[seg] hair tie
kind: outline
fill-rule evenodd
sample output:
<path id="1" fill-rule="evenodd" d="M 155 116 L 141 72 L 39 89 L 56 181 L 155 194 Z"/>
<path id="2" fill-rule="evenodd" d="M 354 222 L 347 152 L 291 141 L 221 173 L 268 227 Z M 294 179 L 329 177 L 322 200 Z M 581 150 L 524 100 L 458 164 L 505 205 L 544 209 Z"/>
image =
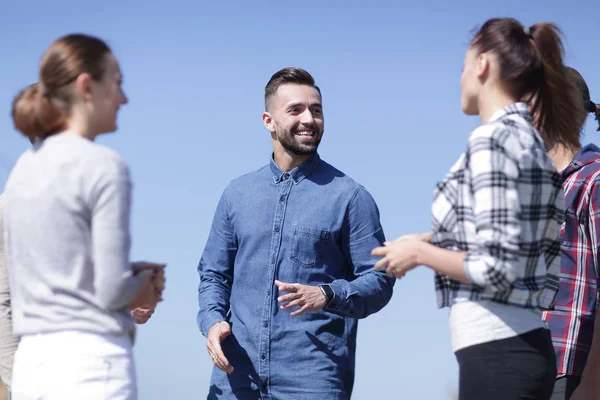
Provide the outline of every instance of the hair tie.
<path id="1" fill-rule="evenodd" d="M 588 111 L 590 112 L 588 113 L 596 113 L 597 109 L 597 105 L 592 101 L 590 101 L 588 107 L 589 107 Z"/>

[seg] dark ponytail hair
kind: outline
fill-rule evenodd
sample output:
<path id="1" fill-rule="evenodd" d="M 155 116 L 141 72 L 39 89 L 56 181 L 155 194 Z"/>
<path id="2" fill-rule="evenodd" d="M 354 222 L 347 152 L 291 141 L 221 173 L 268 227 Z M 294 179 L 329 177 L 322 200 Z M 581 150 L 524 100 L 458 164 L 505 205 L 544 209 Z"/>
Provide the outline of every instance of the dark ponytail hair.
<path id="1" fill-rule="evenodd" d="M 495 18 L 487 21 L 477 33 L 471 43 L 471 47 L 482 53 L 489 52 L 497 55 L 500 65 L 500 77 L 506 83 L 506 87 L 515 98 L 529 101 L 534 122 L 548 149 L 560 144 L 568 148 L 580 148 L 579 136 L 580 130 L 577 126 L 577 114 L 581 112 L 578 103 L 577 91 L 567 77 L 563 59 L 564 50 L 558 27 L 551 23 L 538 23 L 528 28 L 512 18 Z"/>
<path id="2" fill-rule="evenodd" d="M 43 139 L 66 128 L 66 124 L 72 102 L 72 89 L 71 84 L 75 82 L 78 76 L 84 73 L 89 73 L 94 80 L 101 80 L 104 74 L 104 70 L 106 55 L 111 52 L 106 43 L 99 39 L 91 36 L 80 34 L 72 34 L 63 37 L 54 42 L 46 51 L 43 56 L 40 65 L 38 83 L 27 86 L 13 99 L 11 114 L 15 128 L 29 138 L 32 142 L 39 139 Z"/>
<path id="3" fill-rule="evenodd" d="M 595 104 L 591 99 L 590 92 L 586 82 L 580 73 L 575 69 L 570 67 L 566 67 L 567 71 L 567 75 L 571 82 L 574 84 L 578 91 L 580 101 L 582 101 L 582 110 L 580 122 L 578 125 L 580 130 L 583 128 L 585 121 L 590 113 L 594 114 L 596 119 L 599 123 L 597 130 L 600 131 L 600 105 Z"/>
<path id="4" fill-rule="evenodd" d="M 589 109 L 590 113 L 594 113 L 596 121 L 598 121 L 598 126 L 597 131 L 600 131 L 600 104 L 596 104 L 592 102 L 590 102 L 589 106 L 590 108 Z"/>

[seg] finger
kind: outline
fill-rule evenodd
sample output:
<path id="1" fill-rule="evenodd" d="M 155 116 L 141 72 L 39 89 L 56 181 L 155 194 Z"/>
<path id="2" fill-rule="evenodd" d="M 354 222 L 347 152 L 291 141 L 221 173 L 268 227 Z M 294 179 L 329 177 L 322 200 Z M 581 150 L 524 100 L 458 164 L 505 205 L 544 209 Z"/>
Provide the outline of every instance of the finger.
<path id="1" fill-rule="evenodd" d="M 215 363 L 215 357 L 211 350 L 208 349 L 208 344 L 207 346 L 207 351 L 212 362 Z"/>
<path id="2" fill-rule="evenodd" d="M 208 353 L 212 363 L 216 366 L 220 368 L 217 364 L 217 361 L 215 356 L 211 350 L 208 350 Z"/>
<path id="3" fill-rule="evenodd" d="M 214 344 L 213 343 L 213 339 L 208 339 L 206 345 L 208 354 L 215 365 L 217 362 L 217 358 L 215 354 Z"/>
<path id="4" fill-rule="evenodd" d="M 299 309 L 289 314 L 293 317 L 303 314 L 306 310 L 307 312 L 308 306 L 306 304 Z"/>
<path id="5" fill-rule="evenodd" d="M 304 305 L 305 303 L 303 299 L 302 298 L 295 300 L 290 302 L 290 303 L 280 306 L 282 310 L 286 310 L 295 307 L 300 307 Z"/>
<path id="6" fill-rule="evenodd" d="M 233 372 L 233 368 L 229 363 L 222 350 L 220 342 L 217 340 L 211 340 L 211 349 L 212 357 L 213 361 L 218 368 L 225 372 L 229 373 Z"/>
<path id="7" fill-rule="evenodd" d="M 396 269 L 392 267 L 388 267 L 386 270 L 386 274 L 391 277 L 396 277 Z"/>
<path id="8" fill-rule="evenodd" d="M 218 368 L 223 371 L 227 373 L 226 368 L 219 360 L 212 351 L 209 351 L 209 355 L 211 358 L 212 363 Z"/>
<path id="9" fill-rule="evenodd" d="M 301 297 L 301 294 L 297 293 L 293 293 L 289 294 L 281 296 L 278 298 L 278 302 L 289 302 L 297 299 Z"/>
<path id="10" fill-rule="evenodd" d="M 385 246 L 381 246 L 373 249 L 371 253 L 374 256 L 383 257 L 387 255 L 389 251 L 389 248 Z"/>
<path id="11" fill-rule="evenodd" d="M 386 270 L 388 262 L 388 258 L 386 257 L 385 257 L 376 262 L 376 263 L 374 267 L 376 271 Z"/>
<path id="12" fill-rule="evenodd" d="M 277 280 L 276 279 L 275 283 L 280 291 L 284 292 L 293 293 L 297 292 L 298 288 L 299 285 L 295 284 L 289 284 L 281 282 Z"/>
<path id="13" fill-rule="evenodd" d="M 134 315 L 134 322 L 137 324 L 145 324 L 150 318 L 150 316 L 138 316 Z"/>
<path id="14" fill-rule="evenodd" d="M 150 315 L 152 315 L 153 311 L 152 309 L 138 308 L 137 308 L 133 310 L 132 311 L 133 314 L 138 316 L 143 317 Z"/>
<path id="15" fill-rule="evenodd" d="M 229 373 L 233 372 L 233 368 L 230 364 L 228 360 L 225 356 L 221 346 L 221 342 L 231 334 L 231 330 L 228 326 L 224 328 L 219 332 L 219 340 L 217 340 L 213 343 L 214 353 L 217 359 L 222 366 L 222 371 Z"/>

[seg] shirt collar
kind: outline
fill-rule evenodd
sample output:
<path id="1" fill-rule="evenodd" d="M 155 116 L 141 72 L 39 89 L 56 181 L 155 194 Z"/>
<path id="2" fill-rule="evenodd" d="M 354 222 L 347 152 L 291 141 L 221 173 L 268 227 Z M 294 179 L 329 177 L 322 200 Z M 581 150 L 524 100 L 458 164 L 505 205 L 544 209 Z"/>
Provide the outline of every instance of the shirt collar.
<path id="1" fill-rule="evenodd" d="M 584 166 L 595 161 L 599 159 L 600 148 L 594 144 L 591 143 L 581 148 L 579 152 L 575 155 L 573 159 L 570 163 L 561 173 L 564 179 Z"/>
<path id="2" fill-rule="evenodd" d="M 297 184 L 312 173 L 316 168 L 319 164 L 321 160 L 317 152 L 315 152 L 304 162 L 295 168 L 288 172 L 282 171 L 277 165 L 272 154 L 270 162 L 270 167 L 275 183 L 278 183 L 291 177 L 295 184 Z"/>
<path id="3" fill-rule="evenodd" d="M 514 114 L 518 114 L 528 120 L 532 120 L 529 111 L 529 107 L 527 103 L 523 102 L 518 102 L 509 105 L 503 108 L 492 115 L 488 122 L 492 122 L 500 119 L 505 116 Z"/>

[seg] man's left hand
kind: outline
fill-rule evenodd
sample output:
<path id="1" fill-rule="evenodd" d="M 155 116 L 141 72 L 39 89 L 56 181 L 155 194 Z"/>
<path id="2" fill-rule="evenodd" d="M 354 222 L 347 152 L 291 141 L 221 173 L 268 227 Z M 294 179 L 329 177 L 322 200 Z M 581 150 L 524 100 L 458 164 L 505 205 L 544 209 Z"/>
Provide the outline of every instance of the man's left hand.
<path id="1" fill-rule="evenodd" d="M 280 292 L 289 293 L 278 297 L 278 302 L 282 304 L 280 309 L 285 310 L 296 307 L 300 308 L 290 313 L 291 316 L 297 316 L 303 313 L 317 311 L 323 309 L 327 303 L 327 300 L 319 286 L 313 286 L 303 285 L 296 283 L 292 284 L 281 282 L 277 280 L 275 282 Z"/>

